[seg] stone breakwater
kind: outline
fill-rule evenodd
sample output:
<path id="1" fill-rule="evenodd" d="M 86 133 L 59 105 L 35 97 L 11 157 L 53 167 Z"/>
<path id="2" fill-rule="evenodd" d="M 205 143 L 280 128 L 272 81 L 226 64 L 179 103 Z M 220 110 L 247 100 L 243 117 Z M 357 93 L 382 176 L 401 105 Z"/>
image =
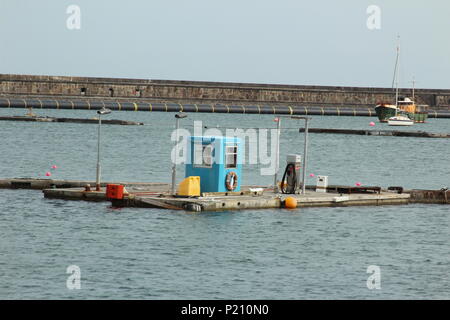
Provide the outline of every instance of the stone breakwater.
<path id="1" fill-rule="evenodd" d="M 303 107 L 332 108 L 372 109 L 379 101 L 392 102 L 393 98 L 392 88 L 356 87 L 296 85 L 239 83 L 137 79 L 102 78 L 50 76 L 18 75 L 0 74 L 0 97 L 3 97 L 2 106 L 9 100 L 11 105 L 18 106 L 18 102 L 14 99 L 36 99 L 46 106 L 45 101 L 50 100 L 65 101 L 77 101 L 123 102 L 146 104 L 156 102 L 182 104 L 206 104 L 211 105 L 218 104 L 227 105 L 262 106 L 269 105 L 290 106 L 295 109 Z M 450 89 L 415 89 L 415 97 L 417 104 L 428 105 L 430 109 L 439 112 L 450 112 Z M 399 90 L 401 96 L 411 96 L 411 89 L 405 88 Z M 36 107 L 40 106 L 38 101 Z"/>

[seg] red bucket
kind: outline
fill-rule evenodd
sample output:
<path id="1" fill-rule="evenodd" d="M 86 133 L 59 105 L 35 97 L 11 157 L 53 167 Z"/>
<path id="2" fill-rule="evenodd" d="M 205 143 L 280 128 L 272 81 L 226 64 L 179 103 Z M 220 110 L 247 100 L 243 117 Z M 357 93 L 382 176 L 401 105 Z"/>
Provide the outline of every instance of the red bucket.
<path id="1" fill-rule="evenodd" d="M 123 193 L 124 187 L 123 185 L 107 184 L 106 189 L 106 195 L 107 199 L 123 199 Z"/>

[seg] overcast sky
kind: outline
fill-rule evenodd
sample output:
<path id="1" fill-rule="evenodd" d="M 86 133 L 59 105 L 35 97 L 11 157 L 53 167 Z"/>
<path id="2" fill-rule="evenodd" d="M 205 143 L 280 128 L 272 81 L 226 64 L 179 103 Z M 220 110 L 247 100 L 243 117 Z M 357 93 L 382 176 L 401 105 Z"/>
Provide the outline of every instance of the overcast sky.
<path id="1" fill-rule="evenodd" d="M 186 80 L 296 84 L 364 86 L 390 87 L 395 63 L 397 35 L 401 37 L 400 85 L 410 87 L 413 76 L 417 79 L 417 87 L 430 88 L 450 88 L 450 0 L 411 1 L 373 0 L 316 1 L 282 0 L 124 0 L 0 0 L 0 73 Z M 81 11 L 80 29 L 68 29 L 67 22 L 71 14 L 65 13 L 69 5 L 78 5 Z M 365 11 L 371 4 L 380 7 L 380 29 L 369 29 L 366 22 L 371 15 Z"/>

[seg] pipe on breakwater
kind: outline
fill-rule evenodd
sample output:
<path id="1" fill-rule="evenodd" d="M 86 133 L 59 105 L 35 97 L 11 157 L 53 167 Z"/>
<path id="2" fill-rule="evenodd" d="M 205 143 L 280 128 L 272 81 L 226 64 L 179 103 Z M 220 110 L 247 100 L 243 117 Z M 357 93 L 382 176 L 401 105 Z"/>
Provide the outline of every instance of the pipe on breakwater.
<path id="1" fill-rule="evenodd" d="M 53 109 L 92 110 L 97 110 L 103 107 L 116 111 L 139 111 L 162 112 L 191 112 L 214 113 L 262 114 L 291 115 L 311 115 L 334 116 L 377 116 L 373 108 L 330 107 L 316 107 L 277 105 L 229 105 L 221 104 L 169 103 L 155 102 L 133 101 L 107 100 L 97 99 L 80 99 L 76 100 L 66 99 L 50 99 L 26 98 L 22 99 L 16 98 L 3 98 L 0 98 L 0 108 L 20 108 Z M 428 114 L 428 118 L 450 118 L 450 110 L 430 110 Z"/>

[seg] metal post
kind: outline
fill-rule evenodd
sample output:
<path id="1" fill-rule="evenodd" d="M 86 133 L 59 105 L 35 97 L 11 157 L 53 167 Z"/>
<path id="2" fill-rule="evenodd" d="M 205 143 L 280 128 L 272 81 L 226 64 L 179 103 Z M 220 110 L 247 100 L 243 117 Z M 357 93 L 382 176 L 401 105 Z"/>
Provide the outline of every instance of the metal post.
<path id="1" fill-rule="evenodd" d="M 305 133 L 304 140 L 304 146 L 303 165 L 302 184 L 302 188 L 301 193 L 304 194 L 306 193 L 306 177 L 307 163 L 307 159 L 308 153 L 307 155 L 308 149 L 308 131 L 309 126 L 308 121 L 312 118 L 307 117 L 297 116 L 291 116 L 292 119 L 304 119 L 305 121 L 305 126 L 304 135 Z"/>
<path id="2" fill-rule="evenodd" d="M 100 155 L 101 147 L 100 149 L 101 143 L 101 115 L 111 113 L 111 110 L 103 107 L 102 109 L 97 111 L 98 117 L 99 117 L 98 130 L 98 136 L 97 155 L 97 163 L 96 182 L 96 191 L 100 191 L 100 180 L 101 172 Z"/>
<path id="3" fill-rule="evenodd" d="M 176 180 L 176 158 L 178 154 L 178 136 L 179 122 L 179 118 L 176 118 L 176 131 L 175 150 L 175 157 L 172 168 L 172 175 L 171 194 L 173 195 L 175 194 Z"/>
<path id="4" fill-rule="evenodd" d="M 100 157 L 101 131 L 101 115 L 99 115 L 98 131 L 98 135 L 97 158 L 97 162 L 96 181 L 96 191 L 100 191 L 100 172 L 101 168 L 100 161 Z"/>
<path id="5" fill-rule="evenodd" d="M 305 194 L 306 192 L 306 188 L 305 184 L 306 180 L 307 158 L 308 146 L 308 118 L 305 118 L 305 123 L 304 142 L 304 153 L 303 166 L 302 185 L 302 194 Z"/>
<path id="6" fill-rule="evenodd" d="M 276 194 L 279 190 L 278 191 L 277 177 L 279 169 L 279 161 L 280 145 L 281 117 L 278 117 L 277 126 L 277 138 L 276 155 L 276 159 L 274 179 L 274 191 Z"/>
<path id="7" fill-rule="evenodd" d="M 176 158 L 178 155 L 178 142 L 179 134 L 178 136 L 179 123 L 179 119 L 186 118 L 187 116 L 186 114 L 182 113 L 178 113 L 175 115 L 176 121 L 176 131 L 175 150 L 175 158 L 172 167 L 172 175 L 171 194 L 174 195 L 176 194 L 175 188 L 176 190 L 176 166 L 177 166 L 176 162 Z"/>

